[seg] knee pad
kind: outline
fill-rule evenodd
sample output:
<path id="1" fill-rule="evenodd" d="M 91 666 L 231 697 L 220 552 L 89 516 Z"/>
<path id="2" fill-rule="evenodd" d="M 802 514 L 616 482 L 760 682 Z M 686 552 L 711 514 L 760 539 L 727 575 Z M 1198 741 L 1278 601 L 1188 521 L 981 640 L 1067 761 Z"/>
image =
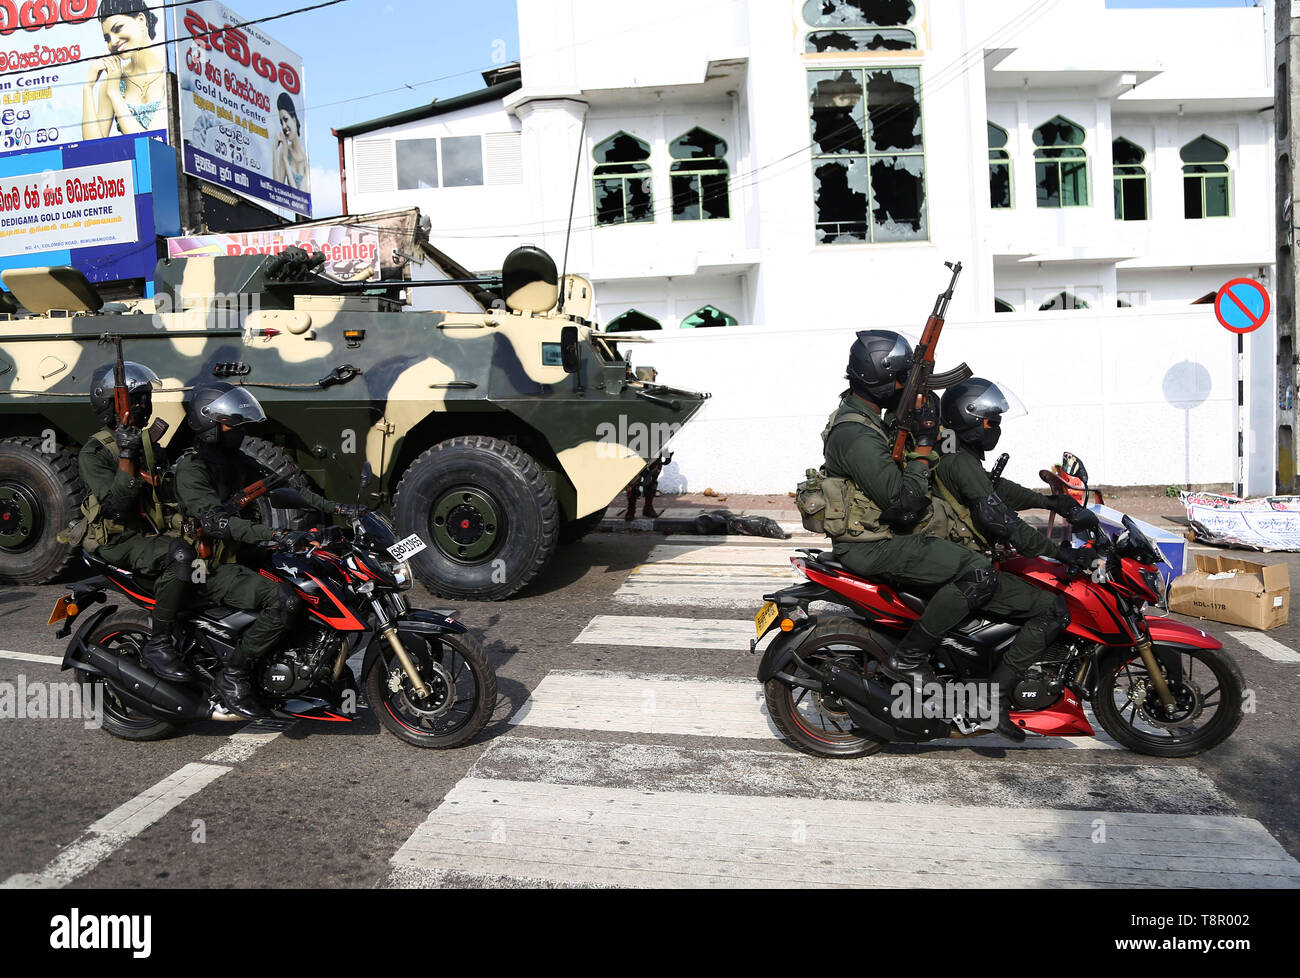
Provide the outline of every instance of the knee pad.
<path id="1" fill-rule="evenodd" d="M 955 580 L 954 584 L 962 595 L 972 612 L 976 611 L 991 599 L 997 587 L 998 572 L 990 563 L 974 568 Z"/>
<path id="2" fill-rule="evenodd" d="M 192 546 L 182 539 L 176 539 L 170 543 L 167 552 L 165 569 L 170 571 L 175 578 L 186 583 L 190 583 L 193 576 L 195 562 L 198 558 L 198 554 Z"/>

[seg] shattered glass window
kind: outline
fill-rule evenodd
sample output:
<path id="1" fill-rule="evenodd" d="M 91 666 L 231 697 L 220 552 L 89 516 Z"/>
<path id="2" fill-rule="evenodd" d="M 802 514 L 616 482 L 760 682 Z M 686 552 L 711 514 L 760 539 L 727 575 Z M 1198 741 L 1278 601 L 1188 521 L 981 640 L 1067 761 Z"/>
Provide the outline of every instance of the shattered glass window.
<path id="1" fill-rule="evenodd" d="M 911 0 L 807 0 L 803 9 L 804 20 L 811 27 L 900 27 L 909 23 L 916 17 L 916 4 Z"/>
<path id="2" fill-rule="evenodd" d="M 1229 168 L 1226 163 L 1228 152 L 1227 147 L 1203 134 L 1180 149 L 1180 156 L 1183 161 L 1185 213 L 1187 219 L 1230 216 L 1229 197 Z"/>
<path id="3" fill-rule="evenodd" d="M 1039 307 L 1039 311 L 1054 311 L 1078 309 L 1090 309 L 1090 304 L 1065 290 L 1048 299 Z"/>
<path id="4" fill-rule="evenodd" d="M 928 237 L 920 99 L 920 70 L 915 68 L 856 68 L 809 71 L 808 79 L 812 140 L 816 231 L 818 243 L 924 240 Z"/>
<path id="5" fill-rule="evenodd" d="M 730 326 L 738 325 L 738 319 L 712 305 L 706 305 L 684 319 L 681 324 L 681 328 L 706 328 Z"/>
<path id="6" fill-rule="evenodd" d="M 810 32 L 807 36 L 805 49 L 807 53 L 888 51 L 917 51 L 916 35 L 912 30 L 889 29 L 849 29 L 843 30 Z"/>
<path id="7" fill-rule="evenodd" d="M 994 304 L 994 309 L 995 313 L 1013 313 L 1016 311 L 1014 306 L 1010 303 L 1002 299 L 995 297 Z"/>
<path id="8" fill-rule="evenodd" d="M 629 223 L 654 222 L 652 187 L 649 164 L 645 162 L 650 156 L 649 144 L 621 130 L 597 145 L 593 153 L 597 164 L 592 173 L 597 225 L 602 226 Z"/>
<path id="9" fill-rule="evenodd" d="M 696 127 L 670 143 L 670 154 L 674 160 L 671 169 L 673 221 L 726 219 L 730 217 L 729 200 L 729 170 L 724 158 L 728 149 L 725 141 L 704 129 Z"/>
<path id="10" fill-rule="evenodd" d="M 396 157 L 398 190 L 414 190 L 435 189 L 439 187 L 438 166 L 438 139 L 411 139 L 396 141 Z"/>
<path id="11" fill-rule="evenodd" d="M 1085 138 L 1085 130 L 1059 114 L 1033 131 L 1033 138 L 1037 148 L 1035 153 L 1037 196 L 1037 206 L 1048 208 L 1088 205 L 1088 171 L 1086 151 L 1082 148 Z"/>
<path id="12" fill-rule="evenodd" d="M 1148 219 L 1148 194 L 1147 173 L 1144 166 L 1145 150 L 1128 140 L 1121 137 L 1113 140 L 1114 188 L 1115 218 L 1119 220 L 1135 221 Z"/>
<path id="13" fill-rule="evenodd" d="M 987 123 L 989 155 L 991 207 L 995 209 L 1006 209 L 1012 207 L 1012 188 L 1010 155 L 1006 148 L 1008 141 L 1008 134 L 1006 130 L 990 122 Z"/>
<path id="14" fill-rule="evenodd" d="M 618 332 L 637 332 L 663 329 L 661 323 L 653 318 L 635 309 L 631 309 L 611 320 L 605 327 L 605 332 L 609 333 Z"/>

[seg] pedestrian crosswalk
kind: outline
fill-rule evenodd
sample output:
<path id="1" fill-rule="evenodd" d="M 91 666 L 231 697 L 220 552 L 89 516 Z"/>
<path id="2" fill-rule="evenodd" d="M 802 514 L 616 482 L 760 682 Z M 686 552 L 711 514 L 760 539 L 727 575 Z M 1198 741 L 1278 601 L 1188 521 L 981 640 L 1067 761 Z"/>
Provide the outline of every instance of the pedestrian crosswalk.
<path id="1" fill-rule="evenodd" d="M 1119 749 L 1090 716 L 1098 738 L 1031 738 L 1019 746 L 994 737 L 894 749 L 849 762 L 813 758 L 788 750 L 766 714 L 762 687 L 752 678 L 555 668 L 545 675 L 510 719 L 511 732 L 497 738 L 391 859 L 389 886 L 798 887 L 1215 887 L 1300 888 L 1300 866 L 1257 820 L 1244 817 L 1196 765 L 1154 764 Z M 640 647 L 691 653 L 693 663 L 747 652 L 754 625 L 748 620 L 718 617 L 718 608 L 757 608 L 757 597 L 788 582 L 790 546 L 730 540 L 675 542 L 670 539 L 630 574 L 614 598 L 639 614 L 596 616 L 574 638 L 574 647 Z M 700 618 L 659 618 L 651 608 L 670 604 L 701 609 Z"/>

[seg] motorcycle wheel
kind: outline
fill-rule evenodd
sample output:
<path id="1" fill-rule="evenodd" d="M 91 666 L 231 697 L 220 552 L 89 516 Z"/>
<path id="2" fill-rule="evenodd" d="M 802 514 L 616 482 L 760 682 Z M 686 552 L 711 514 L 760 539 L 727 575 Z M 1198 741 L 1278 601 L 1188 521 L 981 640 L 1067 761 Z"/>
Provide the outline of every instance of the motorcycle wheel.
<path id="1" fill-rule="evenodd" d="M 175 735 L 179 728 L 175 725 L 130 708 L 116 694 L 113 686 L 101 677 L 82 670 L 75 670 L 77 681 L 83 685 L 98 685 L 103 687 L 103 730 L 120 739 L 139 742 L 164 740 Z M 140 651 L 151 635 L 151 618 L 146 612 L 135 610 L 125 610 L 113 615 L 90 634 L 89 641 L 130 659 L 142 668 L 146 668 L 139 658 Z"/>
<path id="2" fill-rule="evenodd" d="M 1093 703 L 1094 713 L 1105 731 L 1124 747 L 1141 754 L 1170 758 L 1190 757 L 1219 745 L 1233 733 L 1241 721 L 1244 678 L 1235 661 L 1223 650 L 1179 649 L 1183 675 L 1181 682 L 1170 685 L 1179 712 L 1168 720 L 1157 712 L 1160 703 L 1142 659 L 1131 649 L 1110 654 L 1099 663 L 1100 677 Z"/>
<path id="3" fill-rule="evenodd" d="M 817 693 L 805 687 L 795 689 L 775 679 L 765 683 L 765 699 L 769 717 L 788 742 L 803 752 L 826 758 L 854 758 L 878 753 L 888 742 L 855 729 L 849 716 L 836 696 L 830 693 Z M 821 668 L 832 663 L 860 672 L 874 661 L 875 644 L 868 629 L 847 618 L 835 617 L 819 622 L 807 635 L 799 647 L 799 656 L 812 667 Z M 797 679 L 812 676 L 792 661 L 791 674 Z"/>
<path id="4" fill-rule="evenodd" d="M 399 627 L 399 638 L 432 693 L 429 701 L 422 703 L 415 697 L 410 681 L 401 670 L 396 655 L 383 639 L 380 657 L 366 677 L 365 688 L 368 701 L 385 728 L 408 744 L 424 748 L 445 749 L 460 746 L 475 737 L 490 719 L 496 703 L 496 677 L 479 641 L 469 634 L 451 634 L 434 637 L 402 632 Z"/>

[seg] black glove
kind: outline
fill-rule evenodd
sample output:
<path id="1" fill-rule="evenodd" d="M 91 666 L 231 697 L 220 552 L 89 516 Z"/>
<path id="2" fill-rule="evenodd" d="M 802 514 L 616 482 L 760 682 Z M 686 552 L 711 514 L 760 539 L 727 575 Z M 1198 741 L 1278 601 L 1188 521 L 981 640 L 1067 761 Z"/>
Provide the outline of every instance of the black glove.
<path id="1" fill-rule="evenodd" d="M 1046 508 L 1064 518 L 1074 530 L 1084 530 L 1094 534 L 1100 531 L 1100 524 L 1096 514 L 1078 503 L 1072 496 L 1062 494 L 1048 497 L 1049 501 Z"/>
<path id="2" fill-rule="evenodd" d="M 334 505 L 333 514 L 344 517 L 349 523 L 359 518 L 368 511 L 368 507 L 361 504 L 338 503 Z"/>
<path id="3" fill-rule="evenodd" d="M 1093 551 L 1073 548 L 1066 544 L 1062 544 L 1058 549 L 1057 559 L 1067 566 L 1072 572 L 1084 573 L 1090 570 L 1098 555 Z"/>
<path id="4" fill-rule="evenodd" d="M 273 540 L 278 550 L 294 552 L 305 550 L 310 543 L 319 543 L 319 530 L 286 530 L 282 529 L 276 531 Z"/>
<path id="5" fill-rule="evenodd" d="M 119 458 L 131 458 L 141 451 L 143 444 L 141 430 L 135 427 L 119 425 L 115 430 L 114 435 L 119 451 Z"/>
<path id="6" fill-rule="evenodd" d="M 930 393 L 925 396 L 923 407 L 915 411 L 907 427 L 912 437 L 913 443 L 917 448 L 937 445 L 939 435 L 941 402 L 935 394 Z"/>

